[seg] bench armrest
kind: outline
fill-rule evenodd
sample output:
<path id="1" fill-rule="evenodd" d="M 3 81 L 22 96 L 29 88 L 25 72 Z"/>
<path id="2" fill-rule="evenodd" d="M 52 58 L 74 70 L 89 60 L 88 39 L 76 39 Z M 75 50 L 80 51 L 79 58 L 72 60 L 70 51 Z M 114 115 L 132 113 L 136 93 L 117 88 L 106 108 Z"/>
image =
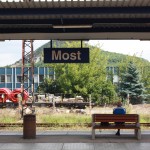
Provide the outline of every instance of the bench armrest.
<path id="1" fill-rule="evenodd" d="M 140 127 L 140 123 L 136 123 L 136 127 Z"/>

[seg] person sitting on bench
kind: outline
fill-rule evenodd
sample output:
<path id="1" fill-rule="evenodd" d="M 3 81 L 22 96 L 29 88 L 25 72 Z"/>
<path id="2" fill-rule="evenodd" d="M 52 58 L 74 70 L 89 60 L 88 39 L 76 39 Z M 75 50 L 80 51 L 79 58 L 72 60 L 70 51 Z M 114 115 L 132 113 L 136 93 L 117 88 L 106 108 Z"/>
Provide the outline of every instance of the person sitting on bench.
<path id="1" fill-rule="evenodd" d="M 122 103 L 120 101 L 118 102 L 117 103 L 117 107 L 113 109 L 113 114 L 126 114 L 126 109 L 122 107 Z M 124 122 L 115 122 L 116 125 L 120 125 L 124 124 Z M 116 135 L 120 136 L 120 129 L 118 129 L 118 132 L 117 130 Z"/>

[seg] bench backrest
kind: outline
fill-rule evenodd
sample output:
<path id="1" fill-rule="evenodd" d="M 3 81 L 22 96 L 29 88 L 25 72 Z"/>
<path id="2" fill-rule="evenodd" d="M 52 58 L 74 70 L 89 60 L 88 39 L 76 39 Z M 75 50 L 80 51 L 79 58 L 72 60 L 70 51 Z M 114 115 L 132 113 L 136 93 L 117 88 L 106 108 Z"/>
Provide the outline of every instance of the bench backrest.
<path id="1" fill-rule="evenodd" d="M 112 114 L 92 114 L 92 122 L 129 122 L 134 123 L 132 122 L 137 123 L 139 123 L 139 115 L 137 114 L 124 114 L 122 115 L 118 114 L 120 115 Z"/>

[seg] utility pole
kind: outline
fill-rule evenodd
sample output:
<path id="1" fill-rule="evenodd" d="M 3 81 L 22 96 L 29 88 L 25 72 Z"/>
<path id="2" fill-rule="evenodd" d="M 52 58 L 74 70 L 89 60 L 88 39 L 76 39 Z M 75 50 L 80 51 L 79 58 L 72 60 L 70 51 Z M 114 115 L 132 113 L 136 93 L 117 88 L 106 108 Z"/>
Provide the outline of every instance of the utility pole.
<path id="1" fill-rule="evenodd" d="M 31 96 L 32 106 L 34 102 L 34 63 L 33 48 L 33 40 L 22 40 L 22 81 L 21 86 L 22 92 L 21 96 L 22 94 L 22 103 L 24 99 L 24 91 L 26 90 L 29 94 Z M 27 82 L 26 84 L 24 83 Z"/>

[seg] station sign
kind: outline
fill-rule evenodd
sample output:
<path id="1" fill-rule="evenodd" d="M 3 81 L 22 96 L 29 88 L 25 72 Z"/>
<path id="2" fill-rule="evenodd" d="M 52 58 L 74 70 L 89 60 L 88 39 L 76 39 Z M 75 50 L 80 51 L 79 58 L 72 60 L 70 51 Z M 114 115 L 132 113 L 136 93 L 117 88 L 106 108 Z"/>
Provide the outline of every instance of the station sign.
<path id="1" fill-rule="evenodd" d="M 44 63 L 89 63 L 89 48 L 44 48 Z"/>

